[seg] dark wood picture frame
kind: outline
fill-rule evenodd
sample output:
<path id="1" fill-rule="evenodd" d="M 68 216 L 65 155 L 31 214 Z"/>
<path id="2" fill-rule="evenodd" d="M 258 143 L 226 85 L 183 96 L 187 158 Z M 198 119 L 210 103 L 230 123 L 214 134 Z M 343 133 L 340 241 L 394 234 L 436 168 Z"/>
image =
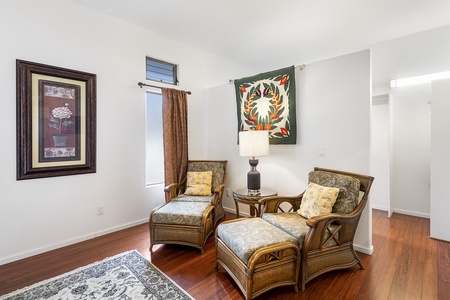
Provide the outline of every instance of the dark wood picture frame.
<path id="1" fill-rule="evenodd" d="M 52 66 L 21 60 L 16 60 L 17 106 L 17 180 L 92 173 L 96 173 L 96 75 L 89 73 Z"/>

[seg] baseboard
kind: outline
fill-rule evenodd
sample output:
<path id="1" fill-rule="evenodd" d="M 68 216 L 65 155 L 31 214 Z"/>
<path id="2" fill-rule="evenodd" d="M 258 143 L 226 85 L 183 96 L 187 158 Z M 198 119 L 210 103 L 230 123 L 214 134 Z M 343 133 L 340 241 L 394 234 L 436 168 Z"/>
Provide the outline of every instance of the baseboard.
<path id="1" fill-rule="evenodd" d="M 394 213 L 395 213 L 407 215 L 430 219 L 430 214 L 423 213 L 405 210 L 399 209 L 395 209 L 391 212 Z M 388 212 L 389 212 L 389 209 L 381 206 L 373 205 L 370 208 Z"/>
<path id="2" fill-rule="evenodd" d="M 405 210 L 397 209 L 393 209 L 394 214 L 395 213 L 407 215 L 419 217 L 424 218 L 430 219 L 430 214 L 428 214 L 417 212 Z"/>
<path id="3" fill-rule="evenodd" d="M 389 211 L 389 208 L 381 206 L 375 205 L 371 205 L 371 208 L 374 209 L 380 210 L 383 211 Z"/>
<path id="4" fill-rule="evenodd" d="M 0 259 L 0 265 L 6 264 L 12 262 L 53 250 L 67 246 L 94 238 L 111 233 L 124 229 L 146 223 L 149 219 L 144 219 L 113 227 L 103 230 L 82 236 L 44 247 L 25 252 L 15 255 Z"/>
<path id="5" fill-rule="evenodd" d="M 234 208 L 228 208 L 224 207 L 224 211 L 231 213 L 236 214 L 236 209 Z M 240 211 L 239 213 L 240 217 L 250 217 L 250 214 L 245 212 Z"/>
<path id="6" fill-rule="evenodd" d="M 359 245 L 354 244 L 354 250 L 368 255 L 372 255 L 374 250 L 373 246 L 372 244 L 370 248 L 358 246 Z"/>
<path id="7" fill-rule="evenodd" d="M 223 207 L 225 209 L 223 210 L 230 213 L 234 213 L 235 215 L 236 212 L 235 208 L 231 209 L 233 208 Z"/>

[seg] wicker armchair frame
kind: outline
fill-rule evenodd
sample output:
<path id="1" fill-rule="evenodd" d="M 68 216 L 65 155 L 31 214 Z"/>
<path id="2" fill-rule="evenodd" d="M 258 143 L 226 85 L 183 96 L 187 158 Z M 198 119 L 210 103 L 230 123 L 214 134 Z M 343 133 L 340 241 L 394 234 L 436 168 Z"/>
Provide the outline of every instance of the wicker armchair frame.
<path id="1" fill-rule="evenodd" d="M 219 221 L 224 218 L 224 211 L 222 203 L 223 192 L 227 181 L 227 168 L 228 160 L 189 160 L 188 165 L 188 169 L 190 163 L 219 163 L 222 165 L 224 173 L 222 183 L 218 184 L 213 191 L 213 199 L 211 204 L 214 208 L 213 212 L 214 224 L 214 229 Z M 182 181 L 178 183 L 174 183 L 170 184 L 164 188 L 165 194 L 165 200 L 167 204 L 174 198 L 184 193 L 186 186 L 186 177 L 184 177 Z"/>
<path id="2" fill-rule="evenodd" d="M 363 194 L 358 206 L 350 214 L 343 214 L 333 213 L 309 218 L 306 224 L 310 227 L 304 239 L 301 251 L 301 266 L 299 282 L 300 289 L 304 292 L 306 283 L 315 278 L 327 272 L 335 270 L 349 268 L 357 264 L 362 270 L 364 267 L 354 250 L 353 241 L 360 218 L 368 200 L 368 197 L 374 177 L 353 173 L 315 167 L 314 171 L 324 171 L 354 177 L 360 181 L 360 190 Z M 297 211 L 300 207 L 303 196 L 303 192 L 300 195 L 291 197 L 279 196 L 268 197 L 260 199 L 263 210 L 262 214 L 267 213 L 288 212 Z M 335 245 L 328 246 L 331 239 L 334 241 Z M 330 227 L 331 224 L 336 225 L 334 231 Z"/>

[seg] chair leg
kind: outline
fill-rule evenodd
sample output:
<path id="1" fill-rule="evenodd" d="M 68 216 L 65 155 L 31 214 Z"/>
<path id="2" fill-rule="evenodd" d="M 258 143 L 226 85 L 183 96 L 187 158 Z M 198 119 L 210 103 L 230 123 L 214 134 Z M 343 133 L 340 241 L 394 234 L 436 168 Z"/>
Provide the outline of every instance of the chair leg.
<path id="1" fill-rule="evenodd" d="M 358 264 L 361 270 L 365 270 L 365 268 L 361 261 L 360 261 L 358 257 Z"/>
<path id="2" fill-rule="evenodd" d="M 302 292 L 305 291 L 306 279 L 306 269 L 304 265 L 305 264 L 304 257 L 302 257 L 301 264 L 300 270 L 301 268 L 300 276 L 298 284 Z"/>
<path id="3" fill-rule="evenodd" d="M 359 266 L 361 270 L 365 270 L 365 268 L 361 261 L 357 255 L 353 247 L 351 247 L 351 250 L 353 255 L 357 261 L 359 263 L 357 263 Z"/>
<path id="4" fill-rule="evenodd" d="M 299 283 L 300 283 L 300 289 L 302 292 L 305 291 L 305 285 L 306 285 L 304 280 L 303 277 Z"/>

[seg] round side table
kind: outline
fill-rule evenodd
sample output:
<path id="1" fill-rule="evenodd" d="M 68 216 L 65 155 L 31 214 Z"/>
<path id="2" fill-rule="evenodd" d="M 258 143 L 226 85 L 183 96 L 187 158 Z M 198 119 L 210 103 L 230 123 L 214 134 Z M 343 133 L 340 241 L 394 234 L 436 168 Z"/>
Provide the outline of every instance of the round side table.
<path id="1" fill-rule="evenodd" d="M 259 217 L 261 214 L 261 205 L 258 200 L 265 197 L 273 196 L 277 196 L 277 192 L 275 190 L 268 188 L 261 188 L 259 195 L 253 195 L 249 194 L 247 188 L 240 188 L 233 191 L 233 198 L 235 203 L 236 209 L 236 215 L 239 219 L 239 203 L 249 205 L 250 209 L 250 217 Z"/>

